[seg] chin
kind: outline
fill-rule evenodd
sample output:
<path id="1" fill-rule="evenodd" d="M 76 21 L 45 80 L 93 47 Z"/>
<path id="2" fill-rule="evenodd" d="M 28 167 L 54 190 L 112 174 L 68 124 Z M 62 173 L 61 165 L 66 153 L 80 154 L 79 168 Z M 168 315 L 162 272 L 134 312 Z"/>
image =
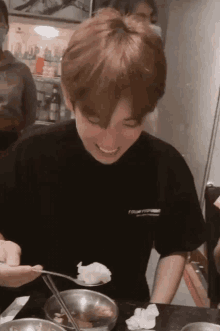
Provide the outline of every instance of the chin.
<path id="1" fill-rule="evenodd" d="M 103 164 L 108 165 L 115 163 L 121 156 L 120 154 L 119 156 L 112 158 L 108 158 L 110 159 L 106 158 L 105 160 L 105 157 L 101 157 L 98 155 L 91 154 L 97 161 Z"/>
<path id="2" fill-rule="evenodd" d="M 117 160 L 112 161 L 98 160 L 99 162 L 103 164 L 108 165 L 115 163 Z"/>
<path id="3" fill-rule="evenodd" d="M 108 165 L 115 163 L 119 158 L 117 158 L 113 160 L 104 160 L 106 159 L 95 158 L 97 161 L 103 164 Z"/>

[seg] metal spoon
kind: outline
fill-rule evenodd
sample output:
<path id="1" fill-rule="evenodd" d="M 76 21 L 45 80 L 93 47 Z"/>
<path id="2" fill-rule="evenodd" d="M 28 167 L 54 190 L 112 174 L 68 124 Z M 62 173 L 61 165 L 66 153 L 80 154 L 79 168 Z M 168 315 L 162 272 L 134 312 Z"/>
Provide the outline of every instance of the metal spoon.
<path id="1" fill-rule="evenodd" d="M 79 285 L 87 287 L 90 287 L 103 285 L 105 284 L 104 282 L 100 282 L 95 284 L 90 284 L 86 283 L 83 281 L 72 277 L 67 275 L 55 272 L 43 270 L 38 270 L 33 268 L 35 267 L 32 267 L 33 270 L 39 272 L 51 275 L 62 277 L 74 282 Z"/>
<path id="2" fill-rule="evenodd" d="M 86 283 L 83 281 L 72 277 L 67 275 L 55 272 L 43 270 L 39 270 L 32 267 L 32 268 L 34 271 L 43 273 L 56 276 L 65 278 L 81 286 L 88 287 L 98 286 L 106 284 L 104 282 L 100 282 L 95 284 L 90 284 Z M 1 261 L 0 260 L 0 264 L 5 264 L 5 262 Z"/>

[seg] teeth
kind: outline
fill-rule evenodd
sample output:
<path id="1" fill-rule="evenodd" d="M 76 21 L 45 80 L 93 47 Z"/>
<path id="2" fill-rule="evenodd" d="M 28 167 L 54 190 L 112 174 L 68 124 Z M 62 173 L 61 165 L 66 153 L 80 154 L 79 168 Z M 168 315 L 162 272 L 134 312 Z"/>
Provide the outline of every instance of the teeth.
<path id="1" fill-rule="evenodd" d="M 114 153 L 119 149 L 117 149 L 110 151 L 104 149 L 100 147 L 99 148 L 100 150 L 106 153 L 112 154 L 110 153 Z"/>

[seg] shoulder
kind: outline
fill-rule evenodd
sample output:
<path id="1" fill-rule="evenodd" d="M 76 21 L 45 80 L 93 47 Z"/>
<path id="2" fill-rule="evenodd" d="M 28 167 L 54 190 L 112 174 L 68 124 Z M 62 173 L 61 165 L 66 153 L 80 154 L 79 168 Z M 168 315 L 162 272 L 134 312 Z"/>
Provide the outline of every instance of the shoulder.
<path id="1" fill-rule="evenodd" d="M 25 151 L 25 155 L 36 155 L 40 153 L 46 155 L 55 152 L 59 149 L 64 147 L 70 140 L 73 141 L 77 139 L 77 133 L 74 119 L 73 120 L 65 121 L 58 124 L 49 125 L 36 128 L 34 125 L 29 127 L 26 131 L 17 141 L 13 146 L 10 151 L 10 153 L 14 153 L 20 151 Z"/>
<path id="2" fill-rule="evenodd" d="M 49 125 L 36 126 L 36 128 L 34 125 L 27 130 L 25 136 L 24 134 L 21 138 L 21 140 L 25 139 L 25 140 L 32 137 L 53 136 L 61 136 L 69 133 L 70 132 L 76 132 L 76 129 L 75 120 L 67 120 L 65 121 L 60 122 L 62 123 L 57 123 Z"/>
<path id="3" fill-rule="evenodd" d="M 16 67 L 21 69 L 22 70 L 26 71 L 30 71 L 29 67 L 24 63 L 16 59 L 15 60 L 13 63 L 14 67 L 15 65 Z"/>
<path id="4" fill-rule="evenodd" d="M 178 158 L 183 159 L 183 156 L 181 154 L 175 147 L 159 138 L 152 135 L 144 131 L 141 135 L 140 143 L 146 146 L 148 151 L 156 154 L 159 156 L 166 158 L 169 157 L 174 157 Z"/>
<path id="5" fill-rule="evenodd" d="M 5 57 L 5 62 L 6 64 L 10 64 L 10 65 L 22 68 L 27 68 L 29 69 L 27 65 L 18 59 L 14 57 L 14 56 L 10 51 L 6 50 L 4 53 Z"/>
<path id="6" fill-rule="evenodd" d="M 49 181 L 50 176 L 47 175 L 56 173 L 60 164 L 66 165 L 66 160 L 69 154 L 69 149 L 73 150 L 74 146 L 78 146 L 77 134 L 75 128 L 75 120 L 62 123 L 40 128 L 26 133 L 26 134 L 17 140 L 9 150 L 8 155 L 1 160 L 0 165 L 0 184 L 6 181 L 8 188 L 15 186 L 16 181 L 22 178 L 23 184 L 27 181 L 31 181 L 34 173 L 40 174 L 41 180 Z M 20 177 L 17 177 L 18 173 Z"/>
<path id="7" fill-rule="evenodd" d="M 24 63 L 18 60 L 17 59 L 15 63 L 14 64 L 15 69 L 16 67 L 18 74 L 19 72 L 21 76 L 22 75 L 24 79 L 26 79 L 30 80 L 30 78 L 33 79 L 33 76 L 31 72 L 29 67 Z"/>
<path id="8" fill-rule="evenodd" d="M 6 64 L 10 64 L 11 68 L 12 68 L 22 75 L 32 76 L 30 69 L 25 63 L 21 61 L 14 57 L 14 56 L 10 51 L 6 51 L 4 52 L 6 59 L 5 65 Z"/>
<path id="9" fill-rule="evenodd" d="M 15 58 L 11 52 L 7 51 L 4 52 L 5 58 L 1 63 L 1 71 L 3 71 L 9 81 L 11 80 L 20 84 L 25 84 L 23 83 L 27 82 L 27 84 L 33 85 L 34 81 L 32 74 L 29 68 L 26 64 Z"/>
<path id="10" fill-rule="evenodd" d="M 147 154 L 152 156 L 155 160 L 155 161 L 159 163 L 159 167 L 163 169 L 163 171 L 169 174 L 174 175 L 175 173 L 179 174 L 183 173 L 187 175 L 192 176 L 191 170 L 190 170 L 188 165 L 182 154 L 173 146 L 169 143 L 164 141 L 157 137 L 153 136 L 146 132 L 143 132 L 141 136 L 141 141 L 147 148 Z"/>

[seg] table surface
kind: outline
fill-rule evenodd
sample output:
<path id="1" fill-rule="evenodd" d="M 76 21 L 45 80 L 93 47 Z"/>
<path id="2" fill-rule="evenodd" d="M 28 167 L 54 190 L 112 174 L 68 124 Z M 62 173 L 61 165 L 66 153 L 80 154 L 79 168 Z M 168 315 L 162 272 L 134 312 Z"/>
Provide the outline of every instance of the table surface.
<path id="1" fill-rule="evenodd" d="M 220 324 L 220 310 L 216 309 L 193 307 L 181 306 L 177 305 L 157 304 L 159 315 L 156 319 L 156 325 L 153 330 L 158 331 L 178 331 L 182 329 L 186 324 L 196 322 L 207 322 L 216 324 Z M 125 321 L 127 319 L 133 315 L 135 308 L 139 307 L 146 308 L 148 304 L 141 302 L 135 301 L 119 300 L 115 300 L 118 305 L 119 309 L 119 317 L 116 325 L 113 331 L 128 331 Z M 45 316 L 43 308 L 46 300 L 46 298 L 41 295 L 36 295 L 30 297 L 30 299 L 26 305 L 19 313 L 15 319 L 32 317 L 45 319 Z"/>

